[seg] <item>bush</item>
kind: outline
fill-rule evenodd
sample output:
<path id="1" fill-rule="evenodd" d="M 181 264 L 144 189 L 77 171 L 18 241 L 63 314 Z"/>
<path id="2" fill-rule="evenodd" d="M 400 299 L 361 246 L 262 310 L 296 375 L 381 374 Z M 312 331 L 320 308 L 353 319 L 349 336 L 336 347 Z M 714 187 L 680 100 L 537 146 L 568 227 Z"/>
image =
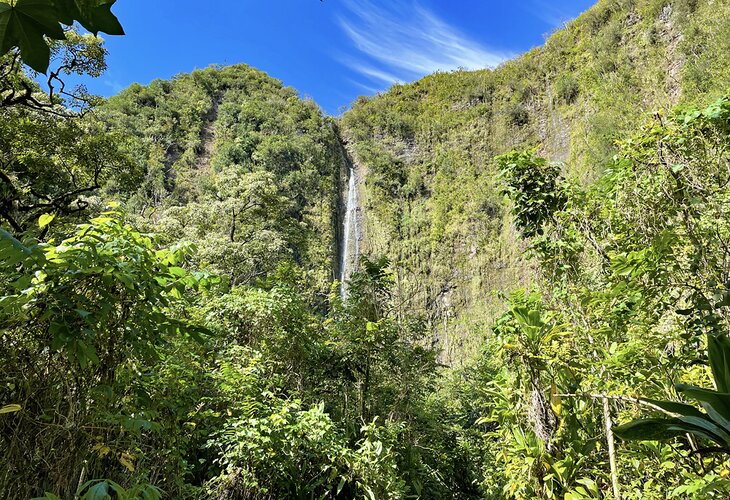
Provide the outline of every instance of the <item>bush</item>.
<path id="1" fill-rule="evenodd" d="M 223 473 L 210 484 L 217 498 L 247 498 L 251 496 L 267 498 L 320 498 L 336 496 L 374 498 L 402 498 L 404 483 L 398 478 L 395 457 L 388 445 L 379 438 L 381 431 L 375 423 L 362 427 L 363 436 L 354 449 L 348 447 L 347 439 L 337 428 L 321 404 L 305 409 L 299 400 L 268 399 L 262 415 L 238 417 L 214 441 L 222 450 L 219 462 L 223 467 Z"/>
<path id="2" fill-rule="evenodd" d="M 580 93 L 580 86 L 575 77 L 571 74 L 564 74 L 559 77 L 556 83 L 556 95 L 560 101 L 566 104 L 570 104 L 574 102 Z"/>
<path id="3" fill-rule="evenodd" d="M 521 104 L 512 104 L 507 107 L 507 115 L 509 123 L 514 126 L 521 127 L 526 126 L 529 122 L 529 114 L 525 106 Z"/>

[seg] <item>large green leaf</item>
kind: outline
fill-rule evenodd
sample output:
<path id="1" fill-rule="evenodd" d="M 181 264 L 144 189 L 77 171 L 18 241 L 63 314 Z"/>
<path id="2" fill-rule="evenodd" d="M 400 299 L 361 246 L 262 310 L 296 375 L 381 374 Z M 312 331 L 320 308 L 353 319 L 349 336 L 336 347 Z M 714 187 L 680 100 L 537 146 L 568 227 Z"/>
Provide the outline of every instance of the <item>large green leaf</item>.
<path id="1" fill-rule="evenodd" d="M 663 419 L 654 418 L 638 419 L 623 425 L 614 427 L 613 431 L 619 438 L 629 441 L 665 441 L 675 437 L 682 436 L 688 433 L 710 440 L 724 447 L 728 446 L 726 439 L 727 433 L 707 419 L 699 417 L 684 417 Z"/>
<path id="2" fill-rule="evenodd" d="M 10 24 L 12 9 L 9 4 L 0 2 L 0 54 L 5 54 L 13 46 L 10 35 Z"/>
<path id="3" fill-rule="evenodd" d="M 47 71 L 50 55 L 50 50 L 44 38 L 64 39 L 65 35 L 55 15 L 55 9 L 51 0 L 18 0 L 12 5 L 5 2 L 0 3 L 0 46 L 3 54 L 12 47 L 19 47 L 23 61 L 35 70 L 43 73 Z"/>
<path id="4" fill-rule="evenodd" d="M 694 426 L 706 432 L 706 435 L 710 436 L 713 441 L 726 447 L 730 445 L 730 435 L 721 427 L 707 417 L 697 417 L 691 416 L 689 417 L 681 417 L 679 420 L 686 424 Z M 699 434 L 696 428 L 694 431 L 689 431 L 695 434 Z"/>
<path id="5" fill-rule="evenodd" d="M 660 408 L 673 416 L 690 416 L 703 417 L 704 415 L 700 410 L 695 407 L 685 403 L 670 401 L 655 400 L 651 399 L 643 398 L 640 400 L 651 404 Z"/>
<path id="6" fill-rule="evenodd" d="M 0 263 L 6 266 L 13 266 L 24 261 L 32 256 L 32 250 L 28 248 L 6 231 L 0 227 Z"/>
<path id="7" fill-rule="evenodd" d="M 116 35 L 125 34 L 117 18 L 110 11 L 116 0 L 17 0 L 12 4 L 7 0 L 0 0 L 0 56 L 14 47 L 19 47 L 22 61 L 35 70 L 42 73 L 47 72 L 50 56 L 50 49 L 45 37 L 60 40 L 65 39 L 65 34 L 61 24 L 70 25 L 77 21 L 85 28 L 94 33 L 103 32 Z"/>
<path id="8" fill-rule="evenodd" d="M 683 384 L 677 384 L 675 387 L 677 391 L 683 394 L 687 397 L 701 402 L 710 404 L 713 408 L 716 411 L 726 419 L 730 420 L 730 393 L 724 393 Z"/>
<path id="9" fill-rule="evenodd" d="M 730 419 L 725 418 L 722 414 L 717 411 L 711 404 L 704 402 L 703 401 L 702 405 L 710 419 L 723 428 L 726 432 L 730 433 Z"/>
<path id="10" fill-rule="evenodd" d="M 104 481 L 100 481 L 90 487 L 84 496 L 85 499 L 92 500 L 104 500 L 109 498 L 108 491 L 108 484 Z"/>
<path id="11" fill-rule="evenodd" d="M 54 0 L 59 15 L 59 19 L 63 24 L 70 25 L 73 21 L 77 21 L 85 28 L 95 34 L 102 32 L 112 35 L 124 35 L 124 30 L 115 15 L 110 11 L 116 0 Z"/>
<path id="12" fill-rule="evenodd" d="M 725 335 L 708 335 L 708 355 L 717 390 L 724 393 L 730 393 L 730 339 Z"/>
<path id="13" fill-rule="evenodd" d="M 685 435 L 689 433 L 696 437 L 703 438 L 716 443 L 721 446 L 726 447 L 727 445 L 720 437 L 708 432 L 703 429 L 693 426 L 686 424 L 680 425 L 671 425 L 668 430 L 679 433 L 676 435 Z"/>
<path id="14" fill-rule="evenodd" d="M 622 439 L 632 441 L 650 441 L 654 440 L 661 441 L 670 439 L 674 437 L 682 435 L 694 428 L 694 426 L 684 426 L 682 422 L 676 418 L 665 419 L 653 418 L 648 418 L 644 419 L 638 419 L 614 428 L 613 430 L 616 435 Z"/>

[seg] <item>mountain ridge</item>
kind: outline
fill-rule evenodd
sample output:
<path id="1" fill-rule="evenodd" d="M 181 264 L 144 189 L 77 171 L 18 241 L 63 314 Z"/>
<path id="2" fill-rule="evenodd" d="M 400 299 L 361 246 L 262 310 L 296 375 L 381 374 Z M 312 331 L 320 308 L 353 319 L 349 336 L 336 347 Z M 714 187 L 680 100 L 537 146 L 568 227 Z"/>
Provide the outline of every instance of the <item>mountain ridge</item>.
<path id="1" fill-rule="evenodd" d="M 715 1 L 602 0 L 547 38 L 544 44 L 493 69 L 434 73 L 409 84 L 398 84 L 374 97 L 361 97 L 339 118 L 333 119 L 318 111 L 318 120 L 331 122 L 328 152 L 332 164 L 330 188 L 339 193 L 331 205 L 327 223 L 329 272 L 321 275 L 319 289 L 340 274 L 341 237 L 344 215 L 342 198 L 347 186 L 347 165 L 351 158 L 362 180 L 357 185 L 362 207 L 363 255 L 387 257 L 398 274 L 398 286 L 408 309 L 423 315 L 445 348 L 445 360 L 453 361 L 478 350 L 480 333 L 487 330 L 501 307 L 500 294 L 531 283 L 533 272 L 523 257 L 524 246 L 512 226 L 497 183 L 492 158 L 515 148 L 536 147 L 541 155 L 563 163 L 565 174 L 586 185 L 596 178 L 616 151 L 614 142 L 639 126 L 650 111 L 665 113 L 679 103 L 691 104 L 719 94 L 730 84 L 729 4 Z M 198 70 L 169 82 L 155 81 L 149 88 L 186 87 L 188 95 L 175 97 L 178 109 L 192 106 L 200 124 L 176 125 L 159 136 L 168 142 L 164 171 L 180 176 L 181 184 L 158 187 L 159 195 L 184 205 L 188 192 L 195 192 L 196 161 L 215 164 L 217 151 L 211 136 L 225 131 L 210 114 L 229 92 L 241 92 L 236 88 L 278 88 L 293 100 L 296 92 L 246 64 Z M 189 129 L 187 139 L 174 137 L 180 127 Z M 117 97 L 106 106 L 116 117 Z M 210 79 L 215 72 L 222 72 L 223 83 Z M 135 86 L 123 93 L 140 93 L 144 87 Z M 250 82 L 235 82 L 238 73 Z"/>
<path id="2" fill-rule="evenodd" d="M 562 163 L 564 174 L 584 185 L 597 178 L 616 151 L 615 142 L 635 130 L 653 112 L 664 114 L 679 104 L 692 104 L 720 96 L 729 86 L 730 5 L 722 2 L 644 2 L 603 0 L 548 38 L 544 45 L 489 71 L 438 73 L 409 84 L 395 86 L 374 98 L 360 98 L 342 119 L 344 133 L 349 136 L 353 153 L 370 173 L 363 194 L 366 215 L 365 230 L 371 240 L 365 246 L 387 256 L 399 272 L 399 283 L 410 291 L 412 309 L 430 314 L 435 303 L 443 308 L 431 320 L 444 337 L 454 336 L 458 349 L 446 359 L 459 359 L 464 351 L 478 349 L 479 332 L 488 330 L 501 305 L 493 292 L 504 293 L 517 286 L 530 286 L 530 265 L 521 258 L 524 248 L 509 220 L 508 210 L 501 197 L 492 158 L 513 149 L 536 147 L 540 155 Z"/>

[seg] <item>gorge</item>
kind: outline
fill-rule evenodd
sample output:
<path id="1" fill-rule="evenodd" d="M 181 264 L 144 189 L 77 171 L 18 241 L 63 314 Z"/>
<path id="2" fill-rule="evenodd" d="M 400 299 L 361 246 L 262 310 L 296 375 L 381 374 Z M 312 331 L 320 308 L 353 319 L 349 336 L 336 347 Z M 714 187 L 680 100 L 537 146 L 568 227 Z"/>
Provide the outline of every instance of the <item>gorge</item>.
<path id="1" fill-rule="evenodd" d="M 327 116 L 313 100 L 247 64 L 215 66 L 128 88 L 76 115 L 58 103 L 0 105 L 0 449 L 0 497 L 11 499 L 199 498 L 218 499 L 332 498 L 385 499 L 600 499 L 725 498 L 730 492 L 730 368 L 730 38 L 730 2 L 723 0 L 603 0 L 547 37 L 545 44 L 489 70 L 438 72 L 357 100 L 340 117 Z M 33 86 L 35 75 L 18 64 L 21 49 L 0 59 L 1 103 Z M 104 55 L 84 37 L 53 47 L 92 58 Z"/>

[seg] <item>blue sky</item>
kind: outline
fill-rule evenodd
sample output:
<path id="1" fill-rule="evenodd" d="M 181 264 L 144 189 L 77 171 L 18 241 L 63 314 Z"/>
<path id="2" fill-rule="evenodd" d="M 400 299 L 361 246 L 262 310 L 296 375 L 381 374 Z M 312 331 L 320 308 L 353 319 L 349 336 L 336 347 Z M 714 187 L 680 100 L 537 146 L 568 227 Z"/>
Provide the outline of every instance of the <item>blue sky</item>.
<path id="1" fill-rule="evenodd" d="M 121 37 L 106 36 L 109 69 L 101 78 L 84 82 L 92 92 L 108 97 L 134 82 L 145 84 L 156 78 L 166 78 L 213 64 L 245 63 L 260 69 L 316 101 L 328 113 L 337 115 L 360 95 L 371 95 L 386 89 L 394 82 L 409 82 L 437 70 L 474 69 L 492 66 L 542 43 L 546 35 L 590 6 L 592 0 L 221 0 L 119 0 L 114 8 L 128 35 Z"/>

